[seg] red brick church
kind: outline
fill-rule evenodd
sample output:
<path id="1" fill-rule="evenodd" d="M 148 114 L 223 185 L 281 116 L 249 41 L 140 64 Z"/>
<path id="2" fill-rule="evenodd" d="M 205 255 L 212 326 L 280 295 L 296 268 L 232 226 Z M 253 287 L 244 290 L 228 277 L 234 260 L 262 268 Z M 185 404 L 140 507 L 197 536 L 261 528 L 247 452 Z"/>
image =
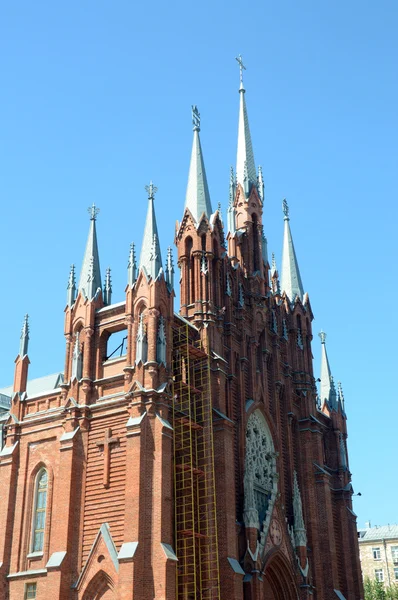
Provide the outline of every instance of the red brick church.
<path id="1" fill-rule="evenodd" d="M 326 353 L 325 334 L 321 332 L 322 369 L 319 395 L 313 371 L 311 303 L 303 287 L 291 232 L 288 205 L 283 201 L 284 235 L 280 274 L 273 258 L 270 265 L 262 220 L 265 201 L 262 170 L 255 168 L 241 64 L 236 172 L 231 169 L 227 221 L 224 226 L 220 206 L 214 211 L 208 187 L 200 138 L 200 114 L 193 106 L 193 144 L 185 203 L 175 234 L 180 278 L 175 282 L 172 250 L 162 262 L 155 212 L 155 186 L 148 185 L 148 210 L 138 263 L 134 245 L 130 249 L 124 301 L 113 303 L 110 270 L 102 283 L 96 230 L 97 208 L 91 207 L 89 234 L 77 285 L 73 266 L 69 278 L 65 316 L 65 360 L 63 372 L 29 381 L 29 321 L 25 317 L 12 387 L 0 390 L 3 447 L 0 453 L 0 600 L 305 600 L 361 600 L 363 594 L 347 447 L 346 414 L 341 386 L 335 387 Z M 179 285 L 180 307 L 174 307 L 175 285 Z"/>

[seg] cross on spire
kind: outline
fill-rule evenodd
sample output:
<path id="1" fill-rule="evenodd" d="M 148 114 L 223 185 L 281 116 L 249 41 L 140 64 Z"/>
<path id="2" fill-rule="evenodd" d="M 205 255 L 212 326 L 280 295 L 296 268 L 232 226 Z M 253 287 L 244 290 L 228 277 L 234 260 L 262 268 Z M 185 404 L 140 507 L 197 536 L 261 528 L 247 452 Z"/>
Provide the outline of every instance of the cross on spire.
<path id="1" fill-rule="evenodd" d="M 92 206 L 91 206 L 87 209 L 90 215 L 90 220 L 94 220 L 95 221 L 97 216 L 100 211 L 100 209 L 96 207 L 95 203 L 93 202 Z"/>
<path id="2" fill-rule="evenodd" d="M 155 186 L 154 185 L 152 181 L 151 180 L 149 186 L 145 186 L 145 190 L 147 191 L 148 195 L 148 199 L 150 199 L 154 200 L 155 195 L 158 190 L 159 189 Z"/>
<path id="3" fill-rule="evenodd" d="M 110 483 L 110 455 L 111 445 L 119 443 L 119 437 L 112 437 L 112 432 L 111 428 L 107 428 L 104 433 L 104 438 L 101 442 L 97 442 L 97 447 L 103 447 L 104 461 L 104 465 L 103 484 L 105 488 L 108 488 Z"/>
<path id="4" fill-rule="evenodd" d="M 200 113 L 199 113 L 197 105 L 192 105 L 192 122 L 194 126 L 194 131 L 200 131 Z"/>
<path id="5" fill-rule="evenodd" d="M 236 56 L 236 59 L 239 65 L 240 71 L 240 89 L 244 90 L 243 83 L 243 70 L 246 70 L 246 68 L 243 63 L 243 60 L 241 54 L 239 54 L 237 58 Z"/>

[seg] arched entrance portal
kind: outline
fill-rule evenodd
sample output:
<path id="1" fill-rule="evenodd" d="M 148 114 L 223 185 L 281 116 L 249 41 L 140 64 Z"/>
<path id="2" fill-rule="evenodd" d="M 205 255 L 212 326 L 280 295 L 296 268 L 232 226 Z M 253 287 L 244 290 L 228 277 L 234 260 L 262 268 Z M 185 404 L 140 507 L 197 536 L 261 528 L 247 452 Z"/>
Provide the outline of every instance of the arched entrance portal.
<path id="1" fill-rule="evenodd" d="M 270 559 L 265 568 L 264 587 L 264 600 L 298 600 L 298 595 L 294 575 L 290 566 L 283 555 L 277 553 Z"/>
<path id="2" fill-rule="evenodd" d="M 114 593 L 114 583 L 111 577 L 103 571 L 99 571 L 93 578 L 88 585 L 84 594 L 82 600 L 116 600 L 116 597 Z"/>

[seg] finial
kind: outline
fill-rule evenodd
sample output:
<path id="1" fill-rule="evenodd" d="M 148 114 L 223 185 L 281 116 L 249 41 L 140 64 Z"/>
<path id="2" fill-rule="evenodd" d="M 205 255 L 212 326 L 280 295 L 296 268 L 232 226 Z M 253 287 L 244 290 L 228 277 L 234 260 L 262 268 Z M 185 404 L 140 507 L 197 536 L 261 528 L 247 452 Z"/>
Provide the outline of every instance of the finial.
<path id="1" fill-rule="evenodd" d="M 100 211 L 100 209 L 96 207 L 94 201 L 92 205 L 92 206 L 87 209 L 90 215 L 90 220 L 91 220 L 95 221 L 97 216 Z"/>
<path id="2" fill-rule="evenodd" d="M 70 270 L 67 289 L 67 305 L 71 307 L 74 303 L 75 299 L 76 288 L 75 271 L 75 266 L 76 265 L 72 264 Z"/>
<path id="3" fill-rule="evenodd" d="M 19 355 L 21 358 L 27 354 L 28 352 L 29 330 L 29 323 L 28 321 L 29 317 L 27 313 L 24 318 L 20 339 L 20 346 Z"/>
<path id="4" fill-rule="evenodd" d="M 326 338 L 326 333 L 321 330 L 321 332 L 317 335 L 320 337 L 322 345 L 323 344 L 325 344 Z"/>
<path id="5" fill-rule="evenodd" d="M 217 209 L 220 214 L 221 214 L 221 202 L 218 202 Z"/>
<path id="6" fill-rule="evenodd" d="M 288 204 L 286 200 L 287 199 L 283 199 L 282 206 L 283 211 L 285 220 L 289 220 L 289 209 Z"/>
<path id="7" fill-rule="evenodd" d="M 260 165 L 258 168 L 257 187 L 261 202 L 264 203 L 264 184 L 262 168 Z"/>
<path id="8" fill-rule="evenodd" d="M 276 264 L 275 253 L 272 253 L 272 270 L 276 270 Z"/>
<path id="9" fill-rule="evenodd" d="M 103 291 L 104 293 L 104 304 L 106 305 L 110 305 L 111 303 L 112 288 L 111 279 L 111 270 L 109 267 L 106 269 L 106 273 Z"/>
<path id="10" fill-rule="evenodd" d="M 154 200 L 155 195 L 158 190 L 159 189 L 155 186 L 154 185 L 152 181 L 151 180 L 149 186 L 145 186 L 145 190 L 147 191 L 149 200 Z"/>
<path id="11" fill-rule="evenodd" d="M 338 396 L 343 412 L 345 412 L 345 400 L 341 382 L 339 380 L 338 385 Z"/>
<path id="12" fill-rule="evenodd" d="M 128 266 L 128 284 L 131 288 L 134 284 L 136 279 L 137 271 L 136 255 L 135 250 L 135 244 L 131 242 L 130 248 Z"/>
<path id="13" fill-rule="evenodd" d="M 243 70 L 246 70 L 246 68 L 243 63 L 243 60 L 241 54 L 239 54 L 237 58 L 236 56 L 236 59 L 239 65 L 240 71 L 240 87 L 239 91 L 245 91 L 243 84 Z"/>
<path id="14" fill-rule="evenodd" d="M 166 278 L 166 284 L 167 284 L 170 291 L 173 289 L 174 285 L 174 269 L 173 258 L 172 249 L 170 246 L 167 251 L 167 259 L 165 272 Z"/>
<path id="15" fill-rule="evenodd" d="M 200 131 L 200 113 L 199 113 L 197 105 L 192 105 L 192 122 L 194 126 L 193 129 L 195 131 Z"/>

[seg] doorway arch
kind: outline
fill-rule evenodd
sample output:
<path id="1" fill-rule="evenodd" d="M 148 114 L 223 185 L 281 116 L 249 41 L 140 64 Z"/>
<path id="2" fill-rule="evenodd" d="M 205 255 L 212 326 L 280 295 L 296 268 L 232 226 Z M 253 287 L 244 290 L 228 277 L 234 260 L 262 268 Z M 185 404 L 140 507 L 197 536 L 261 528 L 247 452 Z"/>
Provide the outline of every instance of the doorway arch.
<path id="1" fill-rule="evenodd" d="M 116 595 L 114 589 L 115 588 L 114 583 L 112 579 L 108 574 L 101 570 L 92 578 L 85 591 L 83 595 L 82 600 L 116 600 Z"/>
<path id="2" fill-rule="evenodd" d="M 264 600 L 299 600 L 298 592 L 296 584 L 294 572 L 284 556 L 279 551 L 272 556 L 266 564 L 264 571 Z"/>

